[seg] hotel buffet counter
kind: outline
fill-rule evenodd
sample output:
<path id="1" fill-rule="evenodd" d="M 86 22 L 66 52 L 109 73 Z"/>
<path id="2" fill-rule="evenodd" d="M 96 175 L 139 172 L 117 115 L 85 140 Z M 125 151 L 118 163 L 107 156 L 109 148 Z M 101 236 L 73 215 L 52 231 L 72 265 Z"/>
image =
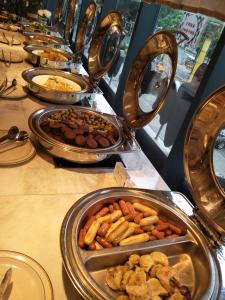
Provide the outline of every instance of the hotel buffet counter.
<path id="1" fill-rule="evenodd" d="M 60 228 L 64 217 L 69 208 L 80 198 L 84 195 L 97 189 L 116 186 L 120 184 L 116 179 L 112 168 L 97 169 L 93 168 L 63 168 L 55 166 L 53 158 L 45 153 L 43 149 L 35 142 L 37 153 L 33 159 L 21 165 L 4 166 L 0 167 L 0 245 L 0 249 L 20 252 L 31 257 L 41 264 L 48 274 L 53 286 L 55 300 L 75 299 L 81 298 L 72 286 L 63 268 L 59 242 Z M 6 99 L 0 99 L 0 130 L 6 130 L 15 125 L 31 134 L 28 124 L 28 117 L 37 109 L 51 105 L 39 100 L 28 94 L 27 96 L 20 100 Z M 166 184 L 142 152 L 132 154 L 125 154 L 121 156 L 126 166 L 128 174 L 132 182 L 133 186 L 159 190 L 170 190 Z M 10 68 L 5 68 L 6 74 L 9 81 L 16 77 L 19 85 L 25 85 L 20 73 L 31 66 L 24 62 L 19 64 L 12 64 Z M 113 113 L 109 105 L 101 94 L 94 99 L 96 109 L 107 113 Z"/>

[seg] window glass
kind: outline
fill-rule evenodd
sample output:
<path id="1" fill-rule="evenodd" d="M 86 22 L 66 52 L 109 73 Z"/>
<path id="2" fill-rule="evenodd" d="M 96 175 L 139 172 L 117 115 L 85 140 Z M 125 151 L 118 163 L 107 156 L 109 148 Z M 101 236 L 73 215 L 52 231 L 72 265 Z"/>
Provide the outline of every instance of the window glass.
<path id="1" fill-rule="evenodd" d="M 92 36 L 96 28 L 98 22 L 100 18 L 101 13 L 104 3 L 104 1 L 102 0 L 97 0 L 93 2 L 95 2 L 97 6 L 95 15 L 93 19 L 92 20 L 91 24 L 89 24 L 86 32 L 86 36 L 89 35 L 89 37 L 87 38 L 85 38 L 84 53 L 83 53 L 86 58 L 88 57 L 88 53 L 90 45 L 92 38 Z"/>
<path id="2" fill-rule="evenodd" d="M 161 110 L 145 129 L 151 137 L 164 153 L 168 155 L 170 151 L 191 104 L 194 100 L 197 91 L 213 52 L 224 27 L 224 23 L 216 19 L 199 14 L 195 14 L 179 10 L 172 9 L 162 5 L 158 16 L 155 28 L 156 32 L 163 29 L 180 30 L 184 32 L 190 39 L 183 42 L 181 35 L 175 35 L 178 43 L 178 61 L 176 74 L 165 105 Z"/>
<path id="3" fill-rule="evenodd" d="M 62 13 L 61 20 L 59 21 L 62 21 L 65 25 L 67 14 L 67 12 L 69 0 L 65 0 L 63 4 Z"/>
<path id="4" fill-rule="evenodd" d="M 134 26 L 141 0 L 118 0 L 117 3 L 116 10 L 120 12 L 122 16 L 124 28 L 124 36 L 120 46 L 120 51 L 119 51 L 112 68 L 110 70 L 104 77 L 104 78 L 114 92 L 116 92 L 123 67 L 126 56 L 130 42 Z"/>
<path id="5" fill-rule="evenodd" d="M 80 13 L 81 9 L 82 0 L 78 0 L 76 6 L 74 16 L 73 28 L 72 33 L 72 41 L 76 40 L 75 39 L 76 34 L 78 26 L 79 18 Z"/>

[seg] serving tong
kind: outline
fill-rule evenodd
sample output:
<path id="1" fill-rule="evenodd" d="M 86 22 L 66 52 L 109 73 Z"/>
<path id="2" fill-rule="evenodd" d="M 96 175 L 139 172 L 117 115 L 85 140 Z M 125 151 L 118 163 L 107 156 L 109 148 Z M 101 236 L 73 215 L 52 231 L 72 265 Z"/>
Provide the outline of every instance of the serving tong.
<path id="1" fill-rule="evenodd" d="M 9 86 L 7 86 L 8 82 L 7 76 L 6 79 L 4 83 L 0 89 L 0 97 L 5 97 L 7 96 L 16 89 L 17 84 L 17 80 L 14 78 Z"/>
<path id="2" fill-rule="evenodd" d="M 7 44 L 11 46 L 13 45 L 13 42 L 14 38 L 12 34 L 11 41 L 7 38 L 4 32 L 2 32 L 2 35 Z"/>
<path id="3" fill-rule="evenodd" d="M 11 62 L 12 58 L 11 55 L 11 51 L 9 51 L 9 59 L 8 61 L 5 57 L 4 51 L 2 48 L 2 59 L 4 63 L 4 64 L 6 67 L 10 67 L 11 66 Z"/>

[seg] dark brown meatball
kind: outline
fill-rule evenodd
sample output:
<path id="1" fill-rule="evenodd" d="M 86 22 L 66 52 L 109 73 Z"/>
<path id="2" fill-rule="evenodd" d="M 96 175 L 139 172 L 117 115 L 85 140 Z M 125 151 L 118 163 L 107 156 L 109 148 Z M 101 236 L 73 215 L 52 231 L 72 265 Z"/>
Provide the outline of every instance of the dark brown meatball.
<path id="1" fill-rule="evenodd" d="M 107 138 L 110 142 L 110 143 L 114 145 L 115 143 L 116 145 L 116 140 L 114 138 L 111 134 L 108 134 Z"/>
<path id="2" fill-rule="evenodd" d="M 75 143 L 77 146 L 84 147 L 86 143 L 86 137 L 85 137 L 82 135 L 77 135 L 75 139 Z"/>
<path id="3" fill-rule="evenodd" d="M 97 136 L 96 134 L 96 139 L 98 143 L 100 146 L 100 147 L 105 148 L 109 147 L 111 145 L 108 139 L 98 134 Z"/>
<path id="4" fill-rule="evenodd" d="M 88 135 L 86 139 L 86 143 L 88 147 L 92 149 L 96 149 L 98 147 L 98 143 L 97 142 L 93 137 L 92 135 Z"/>
<path id="5" fill-rule="evenodd" d="M 71 144 L 73 144 L 74 140 L 76 136 L 76 134 L 72 129 L 68 128 L 67 127 L 64 131 L 64 137 L 66 141 L 67 142 Z"/>

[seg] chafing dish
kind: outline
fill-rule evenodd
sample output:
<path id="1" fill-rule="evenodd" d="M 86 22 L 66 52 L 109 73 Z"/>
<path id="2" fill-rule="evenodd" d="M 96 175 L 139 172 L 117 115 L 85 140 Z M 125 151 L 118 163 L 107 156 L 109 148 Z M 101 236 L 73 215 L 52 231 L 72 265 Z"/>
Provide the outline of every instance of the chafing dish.
<path id="1" fill-rule="evenodd" d="M 28 57 L 27 58 L 33 65 L 51 68 L 60 69 L 68 69 L 73 61 L 74 61 L 74 55 L 70 53 L 62 50 L 56 49 L 50 47 L 40 46 L 29 45 L 24 47 L 24 50 L 28 53 Z M 52 60 L 46 57 L 40 55 L 41 52 L 46 52 L 58 54 L 65 60 Z"/>
<path id="2" fill-rule="evenodd" d="M 63 143 L 51 137 L 41 128 L 41 124 L 50 116 L 55 113 L 58 112 L 68 111 L 71 107 L 67 106 L 61 107 L 55 107 L 47 109 L 40 109 L 30 115 L 28 123 L 31 130 L 35 135 L 40 143 L 48 153 L 54 156 L 63 158 L 72 161 L 85 164 L 86 163 L 96 163 L 101 161 L 107 158 L 113 154 L 123 153 L 138 150 L 140 149 L 139 145 L 133 137 L 129 135 L 123 130 L 123 126 L 121 120 L 117 117 L 112 115 L 96 112 L 90 109 L 81 107 L 74 107 L 72 108 L 78 112 L 85 112 L 90 115 L 99 116 L 104 119 L 115 127 L 118 133 L 118 138 L 115 145 L 106 148 L 102 148 L 90 149 L 78 147 L 71 145 Z"/>
<path id="3" fill-rule="evenodd" d="M 220 291 L 220 285 L 219 274 L 214 256 L 210 250 L 206 239 L 193 221 L 174 205 L 181 202 L 188 202 L 190 215 L 193 213 L 192 208 L 187 199 L 179 193 L 154 191 L 136 189 L 118 188 L 112 188 L 95 191 L 83 197 L 74 204 L 67 213 L 62 224 L 60 238 L 61 252 L 63 260 L 64 266 L 71 281 L 84 299 L 116 299 L 119 293 L 113 291 L 106 285 L 105 278 L 107 268 L 124 263 L 131 254 L 146 254 L 155 251 L 160 251 L 169 256 L 169 260 L 172 265 L 176 263 L 182 255 L 186 255 L 189 259 L 193 272 L 190 283 L 192 292 L 192 299 L 205 299 L 209 300 L 217 299 Z M 143 203 L 159 210 L 159 212 L 182 225 L 187 230 L 185 236 L 170 239 L 158 240 L 146 242 L 142 244 L 135 244 L 127 246 L 96 250 L 89 251 L 80 249 L 78 245 L 78 237 L 79 231 L 88 218 L 103 206 L 121 198 L 127 201 Z"/>
<path id="4" fill-rule="evenodd" d="M 65 45 L 66 43 L 63 39 L 55 36 L 51 35 L 36 33 L 28 33 L 25 35 L 25 39 L 24 43 L 28 45 L 30 44 L 33 45 L 49 46 L 60 45 Z"/>
<path id="5" fill-rule="evenodd" d="M 88 73 L 92 81 L 98 81 L 109 71 L 113 64 L 118 54 L 120 45 L 122 39 L 123 31 L 123 22 L 120 14 L 116 11 L 111 11 L 103 18 L 97 28 L 94 32 L 90 46 L 89 51 L 87 64 L 88 66 Z M 78 34 L 75 43 L 75 50 L 76 48 L 80 55 L 85 43 L 85 39 L 87 38 L 88 30 L 84 33 L 82 29 L 82 24 L 80 29 L 78 29 Z M 80 34 L 80 30 L 81 30 L 82 34 Z"/>
<path id="6" fill-rule="evenodd" d="M 65 71 L 55 69 L 43 68 L 34 68 L 32 69 L 25 70 L 22 74 L 23 79 L 28 83 L 28 87 L 31 92 L 36 96 L 42 99 L 52 103 L 61 104 L 73 104 L 82 100 L 85 96 L 88 97 L 93 96 L 93 88 L 89 81 L 89 80 L 86 76 L 82 75 L 75 74 Z M 44 86 L 33 81 L 34 78 L 41 75 L 58 76 L 62 78 L 68 79 L 76 83 L 81 87 L 81 91 L 77 92 L 71 92 L 57 91 L 44 87 Z"/>
<path id="7" fill-rule="evenodd" d="M 107 118 L 113 118 L 114 122 L 118 123 L 123 133 L 123 142 L 112 149 L 95 150 L 94 153 L 90 149 L 81 151 L 76 148 L 71 149 L 66 145 L 56 146 L 56 142 L 54 143 L 55 147 L 50 147 L 50 143 L 46 142 L 46 136 L 44 139 L 40 136 L 40 132 L 34 124 L 36 123 L 35 119 L 40 119 L 42 115 L 47 113 L 50 114 L 54 112 L 55 108 L 47 110 L 39 110 L 30 116 L 30 126 L 32 131 L 37 135 L 40 142 L 49 153 L 53 155 L 58 156 L 81 163 L 99 162 L 100 161 L 107 158 L 109 155 L 135 151 L 139 150 L 140 148 L 135 138 L 134 130 L 144 126 L 149 123 L 162 106 L 165 100 L 174 76 L 176 67 L 177 52 L 176 41 L 171 32 L 161 31 L 151 37 L 140 51 L 134 61 L 133 66 L 128 76 L 123 97 L 123 119 L 118 117 L 108 115 Z M 139 93 L 143 76 L 143 74 L 152 58 L 159 54 L 164 54 L 171 60 L 171 68 L 168 75 L 166 72 L 154 72 L 155 76 L 157 75 L 157 81 L 154 87 L 154 93 L 150 94 L 151 98 L 155 97 L 156 106 L 154 102 L 152 111 L 146 112 L 142 109 L 139 98 Z M 96 79 L 102 71 L 93 67 L 93 73 Z M 154 67 L 158 67 L 154 63 Z M 81 108 L 75 108 L 78 110 Z M 65 110 L 69 108 L 64 108 Z"/>
<path id="8" fill-rule="evenodd" d="M 24 78 L 28 83 L 28 88 L 39 97 L 43 99 L 53 103 L 72 104 L 80 101 L 82 97 L 88 96 L 94 98 L 96 94 L 102 93 L 101 92 L 96 83 L 111 67 L 119 49 L 119 45 L 121 40 L 122 30 L 122 21 L 120 15 L 116 12 L 110 12 L 101 22 L 98 29 L 95 34 L 94 41 L 90 47 L 90 54 L 88 58 L 88 64 L 89 78 L 86 77 L 86 82 L 89 86 L 88 91 L 89 95 L 86 94 L 86 90 L 82 90 L 82 92 L 76 94 L 74 93 L 72 97 L 67 97 L 67 95 L 52 93 L 42 93 L 41 97 L 39 92 L 38 94 L 36 90 L 32 89 L 27 77 L 28 73 L 30 78 L 32 73 L 37 73 L 33 69 L 26 71 Z M 44 50 L 45 48 L 41 48 L 37 46 L 30 45 L 25 47 L 24 49 L 29 52 L 29 59 L 35 64 L 41 65 L 44 67 L 52 67 L 60 69 L 69 68 L 71 64 L 67 63 L 53 62 L 39 57 L 32 52 L 35 50 Z M 108 39 L 106 45 L 108 50 L 111 49 L 110 52 L 107 52 L 107 58 L 105 61 L 105 53 L 103 56 L 101 50 L 105 43 L 104 37 Z M 73 79 L 77 78 L 77 83 L 80 84 L 84 79 L 84 75 L 76 74 Z M 76 40 L 76 43 L 84 44 L 85 34 L 83 34 L 80 38 Z M 67 55 L 69 53 L 53 49 L 53 51 L 58 51 Z M 93 18 L 93 13 L 91 10 L 91 18 Z M 116 45 L 114 44 L 115 40 L 118 41 Z M 38 72 L 43 72 L 40 68 Z M 52 70 L 47 71 L 52 73 Z M 93 59 L 95 62 L 93 65 Z"/>

